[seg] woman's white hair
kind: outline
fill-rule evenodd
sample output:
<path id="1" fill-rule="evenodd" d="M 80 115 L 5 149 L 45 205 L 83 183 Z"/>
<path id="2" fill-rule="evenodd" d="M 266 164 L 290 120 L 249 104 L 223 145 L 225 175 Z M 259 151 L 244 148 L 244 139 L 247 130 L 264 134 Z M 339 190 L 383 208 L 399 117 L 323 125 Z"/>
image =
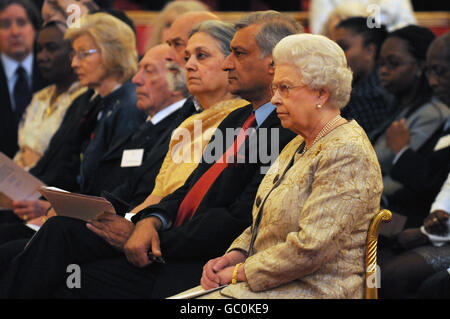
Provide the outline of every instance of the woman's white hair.
<path id="1" fill-rule="evenodd" d="M 312 90 L 327 89 L 330 93 L 330 97 L 329 101 L 330 105 L 339 108 L 343 108 L 348 102 L 350 98 L 352 79 L 352 73 L 347 64 L 346 56 L 341 48 L 333 41 L 324 36 L 304 33 L 291 35 L 284 38 L 274 47 L 273 54 L 275 65 L 285 64 L 294 66 L 302 79 L 302 83 Z"/>

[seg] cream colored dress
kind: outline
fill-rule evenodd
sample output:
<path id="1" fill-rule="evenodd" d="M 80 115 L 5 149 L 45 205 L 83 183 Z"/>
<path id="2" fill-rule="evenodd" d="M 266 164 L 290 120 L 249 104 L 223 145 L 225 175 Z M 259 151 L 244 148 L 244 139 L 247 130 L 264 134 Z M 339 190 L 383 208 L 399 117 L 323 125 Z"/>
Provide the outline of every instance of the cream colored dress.
<path id="1" fill-rule="evenodd" d="M 35 154 L 42 156 L 49 144 L 52 137 L 60 125 L 68 108 L 76 98 L 87 90 L 86 86 L 82 88 L 77 80 L 70 87 L 67 91 L 59 95 L 53 104 L 52 112 L 48 112 L 51 98 L 56 90 L 56 85 L 51 85 L 35 93 L 30 104 L 27 108 L 19 127 L 18 134 L 18 139 L 19 149 L 14 158 L 14 161 L 26 161 L 26 169 L 33 167 L 38 160 L 34 159 L 32 162 L 24 157 L 26 151 L 30 151 Z"/>
<path id="2" fill-rule="evenodd" d="M 253 207 L 253 224 L 262 207 L 262 217 L 254 246 L 254 254 L 247 258 L 244 265 L 247 281 L 228 286 L 220 291 L 221 296 L 236 298 L 362 298 L 364 285 L 364 256 L 365 242 L 370 222 L 378 211 L 382 189 L 382 178 L 376 155 L 364 131 L 354 120 L 338 127 L 321 139 L 302 155 L 296 152 L 304 140 L 300 135 L 292 140 L 284 149 L 261 183 Z M 252 236 L 252 227 L 248 227 L 232 244 L 229 249 L 242 249 L 248 253 Z M 282 175 L 292 158 L 292 166 Z M 203 297 L 218 298 L 218 293 Z"/>

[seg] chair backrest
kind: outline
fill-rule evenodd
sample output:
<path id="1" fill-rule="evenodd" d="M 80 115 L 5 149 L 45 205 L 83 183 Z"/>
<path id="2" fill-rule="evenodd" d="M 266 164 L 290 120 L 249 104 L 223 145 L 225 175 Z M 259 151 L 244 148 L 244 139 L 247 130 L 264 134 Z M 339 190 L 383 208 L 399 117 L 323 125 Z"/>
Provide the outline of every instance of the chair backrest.
<path id="1" fill-rule="evenodd" d="M 378 269 L 377 260 L 377 249 L 378 239 L 382 222 L 386 223 L 392 220 L 392 214 L 388 209 L 383 209 L 372 220 L 370 225 L 366 242 L 366 254 L 365 259 L 366 273 L 365 280 L 366 284 L 365 293 L 365 299 L 378 299 L 378 291 L 380 280 L 380 273 Z"/>

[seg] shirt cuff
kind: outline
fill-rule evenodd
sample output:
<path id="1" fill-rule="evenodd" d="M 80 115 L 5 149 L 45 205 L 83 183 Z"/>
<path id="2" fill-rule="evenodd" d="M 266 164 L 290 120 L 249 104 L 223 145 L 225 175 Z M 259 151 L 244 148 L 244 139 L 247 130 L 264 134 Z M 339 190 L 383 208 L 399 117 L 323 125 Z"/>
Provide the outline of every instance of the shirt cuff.
<path id="1" fill-rule="evenodd" d="M 405 151 L 409 149 L 410 147 L 408 146 L 406 146 L 400 150 L 396 155 L 393 160 L 392 164 L 395 165 L 396 163 Z"/>

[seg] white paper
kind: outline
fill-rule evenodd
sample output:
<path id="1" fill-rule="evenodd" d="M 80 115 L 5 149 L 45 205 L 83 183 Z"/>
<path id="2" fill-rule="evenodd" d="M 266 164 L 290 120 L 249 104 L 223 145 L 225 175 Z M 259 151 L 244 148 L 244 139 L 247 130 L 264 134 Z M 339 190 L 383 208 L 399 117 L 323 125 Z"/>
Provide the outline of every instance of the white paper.
<path id="1" fill-rule="evenodd" d="M 6 155 L 0 152 L 0 192 L 3 193 L 6 199 L 15 200 L 36 200 L 41 196 L 37 189 L 41 186 L 45 186 L 45 184 L 18 165 Z"/>
<path id="2" fill-rule="evenodd" d="M 445 136 L 444 136 L 440 138 L 436 145 L 434 149 L 434 151 L 437 151 L 444 148 L 448 147 L 450 144 L 450 134 Z"/>
<path id="3" fill-rule="evenodd" d="M 200 286 L 198 286 L 186 291 L 170 297 L 166 298 L 167 299 L 189 299 L 201 296 L 215 291 L 226 287 L 228 285 L 223 285 L 216 288 L 211 289 L 207 290 L 204 289 Z"/>
<path id="4" fill-rule="evenodd" d="M 143 158 L 144 150 L 145 149 L 131 149 L 129 150 L 124 150 L 122 156 L 121 167 L 137 167 L 141 166 Z"/>

